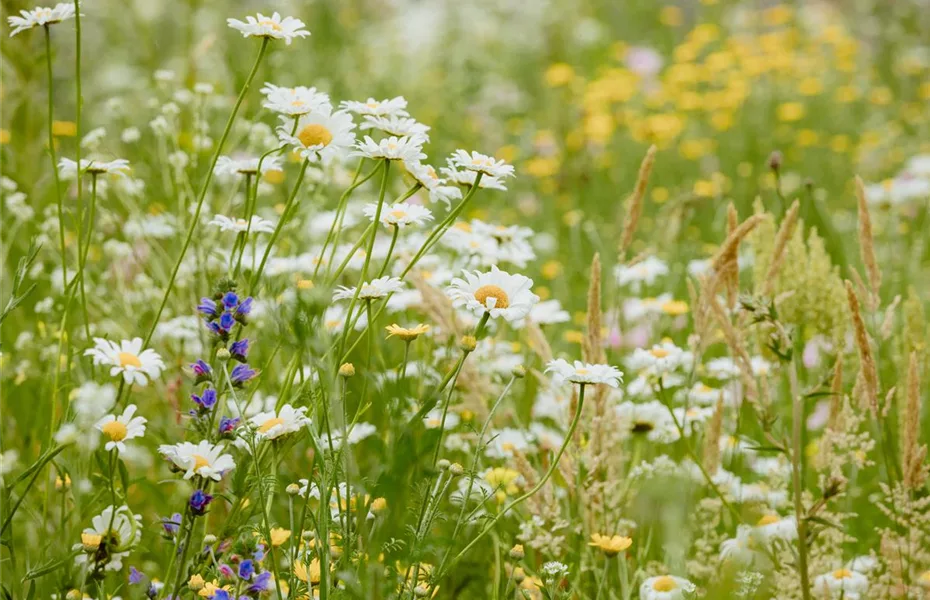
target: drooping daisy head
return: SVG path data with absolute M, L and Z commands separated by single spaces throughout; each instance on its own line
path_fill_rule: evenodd
M 253 234 L 258 233 L 272 233 L 275 229 L 275 225 L 272 221 L 253 215 L 250 220 L 239 218 L 232 218 L 221 215 L 215 215 L 207 225 L 217 226 L 219 230 L 224 232 L 229 231 L 240 233 L 249 232 Z
M 688 580 L 680 577 L 665 575 L 647 578 L 640 587 L 640 598 L 643 600 L 679 600 L 691 597 L 690 595 L 696 590 L 696 586 Z
M 144 436 L 146 419 L 140 416 L 134 416 L 137 409 L 136 404 L 129 404 L 121 415 L 107 415 L 98 421 L 95 426 L 107 440 L 104 448 L 108 451 L 115 449 L 120 452 L 126 452 L 125 441 Z
M 300 115 L 295 126 L 285 125 L 278 128 L 278 135 L 280 140 L 293 146 L 294 150 L 308 161 L 327 163 L 334 159 L 345 156 L 355 142 L 354 130 L 355 125 L 350 114 L 342 110 L 333 112 L 329 106 L 323 106 L 315 111 Z M 290 134 L 293 128 L 294 134 Z
M 130 169 L 128 160 L 124 159 L 117 159 L 108 161 L 81 159 L 80 164 L 80 172 L 95 175 L 111 174 L 116 176 L 123 177 L 128 174 Z M 64 179 L 76 179 L 78 172 L 78 162 L 63 157 L 59 162 L 58 166 L 60 175 Z
M 37 7 L 29 11 L 23 10 L 20 11 L 20 16 L 12 16 L 8 17 L 8 23 L 13 29 L 9 36 L 12 37 L 21 32 L 37 27 L 50 25 L 59 23 L 65 20 L 74 18 L 75 14 L 75 5 L 73 2 L 57 3 L 54 7 Z
M 382 224 L 394 227 L 403 228 L 409 225 L 419 226 L 433 219 L 431 211 L 427 208 L 420 205 L 403 202 L 399 202 L 389 206 L 383 206 L 381 212 L 379 219 Z M 374 221 L 377 211 L 377 204 L 372 203 L 364 206 L 364 214 Z
M 563 359 L 556 359 L 549 362 L 545 372 L 550 373 L 554 382 L 558 383 L 567 382 L 579 384 L 604 384 L 617 389 L 622 381 L 623 373 L 615 367 L 609 365 L 585 363 L 581 361 L 575 361 L 571 363 Z
M 127 384 L 147 385 L 149 379 L 158 378 L 165 367 L 163 360 L 154 350 L 148 349 L 142 351 L 143 339 L 122 340 L 119 344 L 103 338 L 94 338 L 95 347 L 88 349 L 84 352 L 84 356 L 91 356 L 95 365 L 106 365 L 111 367 L 110 376 L 122 375 Z
M 282 171 L 280 157 L 270 156 L 266 156 L 263 161 L 259 158 L 233 158 L 226 156 L 220 156 L 214 169 L 214 173 L 218 176 L 223 177 L 250 175 L 256 175 L 260 171 L 263 175 L 271 171 Z
M 428 143 L 429 139 L 428 131 L 430 127 L 420 123 L 413 118 L 398 116 L 377 116 L 365 115 L 364 120 L 359 129 L 366 130 L 373 129 L 384 132 L 390 136 L 418 136 Z
M 846 568 L 840 568 L 831 572 L 825 573 L 814 578 L 812 590 L 816 597 L 832 600 L 841 598 L 849 600 L 860 600 L 866 598 L 869 586 L 869 581 L 865 574 Z
M 472 170 L 458 170 L 456 162 L 452 159 L 447 159 L 447 166 L 440 169 L 441 173 L 451 182 L 461 186 L 469 188 L 474 187 L 478 175 L 478 171 Z M 477 186 L 481 189 L 492 189 L 506 192 L 507 188 L 499 178 L 484 174 Z
M 304 29 L 305 24 L 301 20 L 291 17 L 282 17 L 278 12 L 274 12 L 270 17 L 259 13 L 254 17 L 250 15 L 246 17 L 246 22 L 231 18 L 227 19 L 228 26 L 241 32 L 244 37 L 257 37 L 273 39 L 283 39 L 289 45 L 294 38 L 310 36 L 310 32 Z
M 401 291 L 404 287 L 403 281 L 396 277 L 384 276 L 362 284 L 361 288 L 358 291 L 358 298 L 364 300 L 370 300 L 382 298 L 394 293 Z M 356 295 L 356 288 L 350 288 L 342 286 L 335 291 L 333 295 L 333 300 L 342 300 L 347 299 L 351 300 Z
M 539 301 L 539 297 L 531 292 L 533 280 L 523 275 L 508 273 L 492 266 L 490 271 L 484 272 L 477 271 L 471 272 L 463 271 L 464 278 L 454 278 L 446 291 L 456 307 L 464 307 L 479 317 L 489 314 L 491 318 L 504 318 L 508 323 L 525 318 L 535 304 Z
M 493 157 L 473 151 L 470 154 L 464 150 L 460 149 L 455 151 L 451 159 L 452 165 L 465 170 L 483 174 L 497 179 L 514 176 L 514 167 L 501 160 L 497 160 Z
M 260 438 L 271 440 L 301 430 L 308 422 L 306 415 L 307 407 L 295 408 L 289 404 L 285 404 L 278 412 L 273 411 L 261 412 L 250 419 L 251 424 L 256 427 Z
M 332 105 L 328 94 L 317 91 L 315 87 L 307 87 L 301 86 L 290 88 L 267 83 L 260 91 L 265 95 L 264 107 L 276 113 L 291 117 L 301 116 L 316 111 L 332 113 Z
M 437 202 L 441 201 L 450 206 L 452 200 L 456 200 L 462 198 L 461 190 L 456 186 L 446 185 L 446 180 L 440 177 L 432 166 L 424 164 L 418 161 L 407 161 L 405 166 L 409 174 L 424 188 L 429 191 L 429 198 L 431 202 Z
M 235 462 L 232 456 L 228 454 L 223 454 L 223 448 L 220 444 L 215 446 L 206 439 L 196 444 L 185 442 L 173 445 L 161 445 L 158 449 L 161 454 L 181 470 L 185 472 L 184 478 L 189 479 L 196 475 L 208 479 L 219 481 L 225 473 L 236 467 Z
M 407 102 L 404 97 L 400 96 L 390 99 L 385 99 L 380 101 L 370 98 L 366 102 L 350 101 L 343 101 L 340 106 L 346 110 L 361 115 L 384 117 L 408 117 L 409 115 L 406 110 Z

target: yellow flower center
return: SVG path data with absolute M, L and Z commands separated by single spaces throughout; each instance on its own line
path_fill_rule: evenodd
M 390 212 L 390 216 L 395 219 L 402 219 L 407 216 L 407 212 L 402 209 L 395 209 Z
M 757 525 L 760 526 L 770 525 L 778 522 L 781 519 L 776 515 L 769 514 L 771 515 L 766 515 L 762 517 L 759 521 Z
M 660 576 L 653 582 L 652 586 L 655 591 L 671 591 L 677 589 L 678 585 L 672 577 L 668 576 Z
M 844 569 L 839 569 L 833 572 L 833 577 L 836 579 L 843 579 L 852 578 L 852 573 L 850 570 L 843 568 Z
M 268 27 L 275 31 L 282 31 L 281 25 L 275 21 L 270 19 L 266 19 L 259 22 L 260 25 Z
M 126 425 L 116 420 L 107 423 L 102 426 L 102 432 L 109 437 L 111 441 L 118 442 L 126 438 L 128 432 Z
M 259 432 L 264 433 L 268 432 L 271 429 L 276 426 L 284 424 L 284 420 L 279 417 L 269 419 L 259 427 Z
M 89 552 L 97 549 L 102 541 L 102 536 L 98 534 L 88 533 L 81 533 L 81 539 L 84 550 Z
M 482 286 L 475 291 L 474 296 L 479 303 L 486 307 L 488 306 L 487 301 L 490 298 L 494 298 L 496 302 L 491 308 L 505 309 L 509 307 L 509 298 L 506 292 L 498 286 L 489 284 Z
M 206 457 L 199 455 L 193 455 L 192 459 L 193 458 L 195 462 L 194 471 L 197 471 L 203 467 L 210 467 L 210 461 Z
M 122 352 L 118 354 L 118 358 L 120 366 L 123 367 L 131 366 L 135 368 L 141 368 L 142 364 L 139 358 L 134 354 L 127 352 Z
M 667 357 L 670 353 L 669 351 L 663 348 L 654 348 L 649 351 L 654 357 L 659 359 Z
M 297 136 L 299 140 L 305 147 L 322 146 L 327 146 L 333 141 L 333 135 L 324 125 L 317 123 L 313 123 L 305 127 L 299 132 Z

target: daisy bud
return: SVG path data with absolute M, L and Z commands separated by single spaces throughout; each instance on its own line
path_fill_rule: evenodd
M 516 584 L 520 584 L 525 578 L 525 573 L 522 568 L 517 567 L 513 572 L 513 579 Z
M 76 589 L 70 589 L 66 595 L 66 600 L 82 600 L 82 594 L 80 590 Z
M 424 586 L 420 585 L 414 588 L 414 594 L 416 597 L 423 598 L 429 597 L 430 594 L 429 589 Z
M 353 363 L 345 363 L 340 366 L 339 371 L 339 375 L 345 378 L 349 378 L 355 376 L 355 369 Z
M 306 540 L 316 539 L 315 538 L 315 534 L 312 530 L 307 530 L 302 533 L 302 538 Z
M 460 476 L 464 473 L 464 469 L 462 465 L 458 463 L 454 463 L 449 466 L 450 473 L 454 476 Z
M 784 159 L 782 153 L 776 150 L 769 155 L 767 163 L 770 169 L 776 172 L 780 170 Z
M 207 534 L 204 538 L 204 543 L 211 545 L 217 542 L 217 537 L 213 534 Z
M 449 469 L 451 465 L 450 461 L 446 459 L 440 459 L 437 464 L 438 468 L 442 471 L 445 471 Z
M 217 350 L 217 354 L 216 356 L 218 360 L 225 363 L 230 359 L 231 355 L 228 349 L 224 347 Z
M 188 582 L 188 587 L 193 591 L 198 591 L 203 589 L 205 582 L 202 576 L 198 574 L 193 574 L 190 578 Z
M 461 338 L 459 344 L 460 349 L 465 352 L 470 352 L 474 351 L 477 345 L 477 341 L 475 337 L 466 335 Z
M 290 483 L 286 488 L 286 493 L 292 496 L 294 496 L 298 494 L 300 490 L 300 486 L 295 483 Z
M 509 552 L 510 558 L 516 560 L 522 560 L 525 556 L 523 545 L 518 544 L 513 546 Z
M 526 376 L 526 368 L 522 365 L 516 365 L 511 371 L 512 376 L 516 378 L 521 379 Z

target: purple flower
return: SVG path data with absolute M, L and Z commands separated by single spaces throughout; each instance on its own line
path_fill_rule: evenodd
M 230 313 L 223 313 L 219 320 L 219 325 L 221 329 L 227 332 L 234 326 L 236 322 L 234 316 Z
M 247 316 L 251 312 L 253 305 L 253 297 L 248 297 L 243 301 L 239 305 L 237 309 L 237 314 L 243 316 Z
M 136 567 L 131 566 L 129 576 L 129 584 L 136 584 L 140 583 L 143 579 L 143 574 L 135 568 Z
M 201 516 L 205 514 L 208 506 L 213 499 L 212 495 L 208 494 L 201 490 L 196 490 L 191 496 L 189 502 L 190 508 L 193 514 L 197 516 Z
M 197 310 L 206 316 L 211 318 L 216 316 L 216 303 L 212 300 L 205 297 L 200 299 L 200 303 L 197 307 Z
M 233 600 L 228 591 L 219 588 L 215 590 L 212 596 L 211 595 L 212 600 Z
M 220 573 L 223 577 L 228 579 L 230 578 L 234 578 L 235 574 L 233 570 L 229 565 L 223 563 L 219 565 L 218 569 Z
M 196 362 L 191 364 L 191 368 L 195 374 L 198 378 L 203 377 L 210 377 L 212 374 L 212 370 L 210 366 L 201 359 L 198 359 Z
M 265 555 L 265 546 L 259 543 L 256 550 L 253 554 L 253 559 L 259 562 L 263 560 Z
M 253 369 L 247 364 L 242 363 L 236 366 L 231 373 L 230 377 L 233 384 L 240 387 L 257 375 L 257 371 Z
M 248 338 L 239 340 L 232 343 L 229 349 L 231 356 L 238 360 L 245 361 L 247 357 L 250 343 Z
M 269 571 L 265 571 L 257 576 L 251 586 L 249 586 L 248 591 L 252 593 L 259 593 L 272 590 L 273 585 L 271 578 L 272 573 Z
M 227 310 L 231 310 L 239 304 L 239 298 L 234 292 L 230 291 L 223 295 L 222 301 L 224 306 Z
M 220 421 L 219 428 L 219 433 L 223 435 L 232 433 L 236 428 L 240 422 L 240 418 L 236 417 L 231 418 L 229 417 L 223 416 Z
M 240 563 L 238 573 L 239 577 L 247 581 L 250 580 L 255 573 L 255 570 L 253 562 L 251 559 L 246 559 Z
M 182 517 L 181 513 L 174 513 L 170 518 L 168 517 L 163 518 L 162 521 L 163 528 L 166 533 L 170 535 L 176 534 L 179 530 Z
M 193 401 L 204 409 L 209 410 L 213 408 L 217 401 L 217 397 L 216 390 L 212 388 L 208 388 L 203 391 L 203 395 L 199 396 L 195 394 L 190 395 Z

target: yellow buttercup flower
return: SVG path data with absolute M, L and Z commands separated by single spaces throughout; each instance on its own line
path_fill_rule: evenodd
M 280 546 L 286 542 L 291 536 L 291 531 L 281 528 L 273 528 L 270 530 L 271 544 L 273 546 Z
M 606 536 L 595 533 L 591 536 L 592 541 L 588 544 L 601 550 L 607 557 L 612 557 L 629 548 L 632 544 L 631 538 L 618 535 L 610 536 Z

